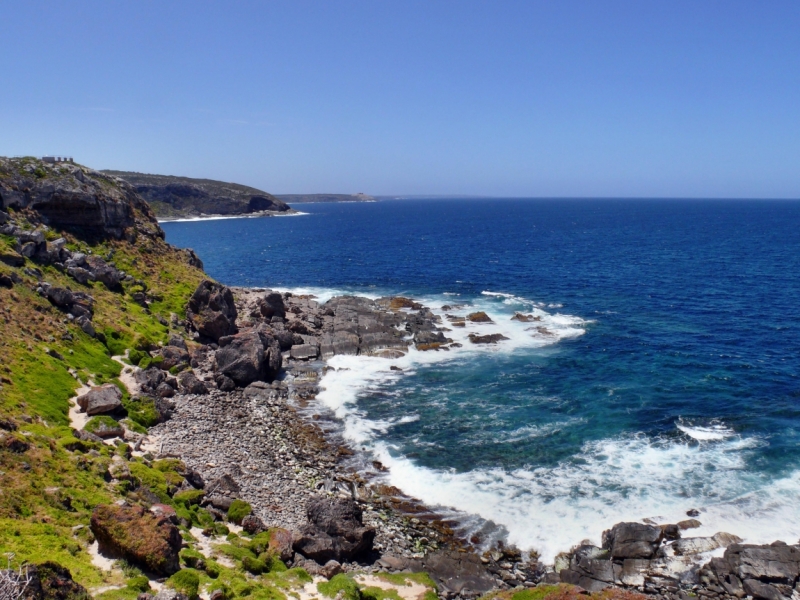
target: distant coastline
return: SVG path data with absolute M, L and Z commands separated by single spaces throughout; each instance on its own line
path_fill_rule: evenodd
M 373 196 L 361 193 L 353 194 L 329 194 L 324 193 L 320 194 L 279 194 L 274 196 L 287 204 L 308 203 L 325 203 L 358 202 L 375 202 L 379 199 Z

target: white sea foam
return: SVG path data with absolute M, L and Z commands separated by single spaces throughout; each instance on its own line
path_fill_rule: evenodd
M 260 214 L 240 214 L 238 215 L 208 215 L 184 218 L 174 218 L 158 219 L 158 223 L 192 222 L 222 220 L 259 218 L 266 215 Z M 305 216 L 311 214 L 298 211 L 287 214 L 274 214 L 268 216 L 283 217 Z
M 653 518 L 660 522 L 675 522 L 684 518 L 688 508 L 700 508 L 703 526 L 692 535 L 710 535 L 718 531 L 728 531 L 755 543 L 767 543 L 779 538 L 792 542 L 800 535 L 800 514 L 795 510 L 796 499 L 800 493 L 800 470 L 778 481 L 761 486 L 757 477 L 744 469 L 744 451 L 758 442 L 751 440 L 739 440 L 708 446 L 633 437 L 587 443 L 577 458 L 551 468 L 523 469 L 512 471 L 479 469 L 464 473 L 428 469 L 417 465 L 411 460 L 397 456 L 386 444 L 376 443 L 375 452 L 380 461 L 389 468 L 388 482 L 431 506 L 449 507 L 483 517 L 508 530 L 508 541 L 526 549 L 536 549 L 546 562 L 585 538 L 599 544 L 602 531 L 620 521 Z
M 743 437 L 721 422 L 694 423 L 680 420 L 673 436 L 657 438 L 635 435 L 586 443 L 577 455 L 550 468 L 478 469 L 463 473 L 420 466 L 380 438 L 391 427 L 420 417 L 400 414 L 390 420 L 370 420 L 358 406 L 358 397 L 378 390 L 385 394 L 389 384 L 428 363 L 459 362 L 484 353 L 515 352 L 524 348 L 540 348 L 584 333 L 589 322 L 573 315 L 546 312 L 538 302 L 510 294 L 488 291 L 469 305 L 441 310 L 453 301 L 443 297 L 416 298 L 436 312 L 462 316 L 478 310 L 486 311 L 494 323 L 469 323 L 463 328 L 452 327 L 447 335 L 464 346 L 449 352 L 419 352 L 412 348 L 407 355 L 397 359 L 335 355 L 328 363 L 333 368 L 322 378 L 318 400 L 341 420 L 344 437 L 382 462 L 389 470 L 384 477 L 391 484 L 431 506 L 460 511 L 462 522 L 480 529 L 488 520 L 506 531 L 508 541 L 526 549 L 536 549 L 547 562 L 587 537 L 599 544 L 602 531 L 619 521 L 652 518 L 664 523 L 684 519 L 687 509 L 700 508 L 703 527 L 694 535 L 708 535 L 724 530 L 759 544 L 779 539 L 794 542 L 800 534 L 800 513 L 794 508 L 800 492 L 800 471 L 774 482 L 746 468 L 749 454 L 765 442 L 757 437 Z M 517 441 L 550 435 L 560 428 L 581 427 L 582 420 L 576 419 L 545 425 L 525 425 L 509 433 L 503 441 Z M 501 333 L 510 339 L 490 346 L 470 344 L 468 334 Z M 540 321 L 529 323 L 510 320 L 509 309 L 540 317 Z M 403 370 L 390 370 L 391 364 Z
M 735 431 L 732 429 L 717 421 L 712 421 L 706 425 L 696 425 L 686 421 L 679 419 L 675 426 L 682 432 L 693 439 L 699 441 L 717 441 L 725 439 L 735 435 Z
M 549 436 L 559 432 L 566 428 L 576 426 L 586 422 L 581 418 L 576 418 L 539 425 L 526 425 L 508 433 L 505 437 L 500 437 L 494 440 L 495 443 L 512 443 L 530 439 L 541 438 Z

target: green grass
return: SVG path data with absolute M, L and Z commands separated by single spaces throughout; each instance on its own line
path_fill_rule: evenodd
M 103 584 L 103 576 L 91 563 L 91 558 L 77 538 L 73 537 L 70 528 L 38 523 L 33 523 L 18 519 L 0 519 L 0 547 L 3 553 L 14 553 L 14 561 L 17 566 L 23 562 L 38 563 L 53 561 L 69 569 L 75 580 L 80 582 L 85 586 L 97 586 Z
M 91 418 L 84 427 L 85 430 L 91 433 L 95 433 L 99 431 L 104 427 L 109 428 L 115 428 L 119 427 L 118 421 L 107 415 L 99 415 Z
M 361 590 L 361 594 L 362 600 L 403 600 L 396 590 L 388 590 L 377 587 L 368 587 Z
M 435 583 L 426 572 L 421 572 L 417 573 L 379 573 L 377 577 L 398 586 L 410 585 L 410 582 L 414 582 L 431 588 L 435 590 L 437 587 Z
M 345 600 L 360 600 L 360 590 L 358 584 L 348 575 L 340 573 L 327 582 L 321 582 L 316 585 L 318 590 L 324 597 L 335 598 L 341 591 Z
M 171 588 L 186 595 L 191 599 L 198 597 L 200 582 L 200 574 L 195 569 L 183 569 L 174 574 L 167 580 L 166 585 Z

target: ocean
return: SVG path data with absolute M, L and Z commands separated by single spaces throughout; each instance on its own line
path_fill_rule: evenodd
M 229 285 L 265 287 L 316 294 L 322 301 L 336 294 L 408 295 L 445 316 L 484 310 L 494 322 L 453 329 L 448 335 L 464 346 L 449 352 L 410 352 L 404 359 L 334 356 L 318 397 L 318 410 L 332 418 L 349 444 L 388 467 L 387 482 L 447 514 L 457 515 L 468 534 L 487 543 L 497 537 L 540 553 L 545 562 L 586 538 L 598 544 L 603 530 L 624 519 L 675 522 L 696 508 L 703 526 L 696 535 L 726 531 L 756 543 L 800 539 L 800 205 L 800 201 L 552 199 L 409 199 L 362 203 L 299 205 L 304 216 L 163 223 L 169 243 L 196 249 L 211 276 Z M 470 344 L 468 333 L 501 333 L 509 339 L 490 347 Z M 516 312 L 534 316 L 531 322 L 511 321 Z

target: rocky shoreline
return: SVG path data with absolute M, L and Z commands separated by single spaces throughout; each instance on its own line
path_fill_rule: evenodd
M 332 496 L 356 500 L 363 509 L 363 524 L 375 531 L 373 551 L 342 564 L 343 571 L 379 571 L 428 570 L 438 583 L 443 598 L 474 597 L 488 591 L 530 587 L 543 583 L 570 583 L 592 592 L 616 586 L 674 600 L 698 596 L 713 598 L 767 598 L 774 600 L 800 592 L 800 547 L 777 542 L 770 546 L 743 545 L 738 537 L 723 532 L 711 537 L 684 537 L 700 523 L 692 518 L 677 524 L 620 523 L 605 533 L 602 548 L 585 542 L 558 556 L 553 566 L 542 565 L 535 556 L 501 545 L 479 554 L 466 540 L 461 540 L 436 513 L 380 482 L 381 465 L 375 463 L 373 472 L 355 472 L 346 466 L 352 450 L 326 437 L 321 428 L 303 414 L 318 392 L 326 359 L 337 354 L 355 354 L 398 358 L 413 344 L 420 350 L 446 350 L 453 344 L 440 317 L 411 299 L 339 297 L 320 305 L 313 297 L 282 294 L 265 289 L 221 288 L 218 294 L 231 296 L 213 316 L 187 323 L 199 341 L 219 340 L 202 346 L 193 355 L 191 367 L 210 392 L 206 394 L 177 394 L 172 400 L 176 406 L 171 419 L 151 430 L 160 442 L 164 456 L 178 456 L 208 479 L 233 478 L 239 486 L 237 494 L 250 503 L 263 524 L 299 531 L 306 525 L 305 507 L 317 497 Z M 257 336 L 265 354 L 260 365 L 253 363 L 253 341 Z M 294 562 L 308 565 L 298 553 Z M 493 343 L 479 338 L 472 343 Z

